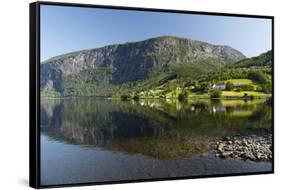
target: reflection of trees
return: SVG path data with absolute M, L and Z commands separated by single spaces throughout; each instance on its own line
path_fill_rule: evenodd
M 50 103 L 51 100 L 42 101 L 41 108 L 41 130 L 50 137 L 55 139 L 74 144 L 92 145 L 129 153 L 138 153 L 152 156 L 163 159 L 169 159 L 184 156 L 189 156 L 208 151 L 209 147 L 209 140 L 214 137 L 246 132 L 254 132 L 261 128 L 270 128 L 271 108 L 243 103 L 238 105 L 232 104 L 226 106 L 224 102 L 215 103 L 206 101 L 192 101 L 183 103 L 177 102 L 168 102 L 161 100 L 145 100 L 134 102 L 123 102 L 110 100 L 84 99 L 76 99 L 74 100 L 63 100 L 54 104 Z M 243 109 L 251 112 L 251 116 L 236 116 L 232 114 L 238 109 Z M 225 112 L 212 112 L 213 107 L 220 108 L 224 108 Z
M 272 125 L 272 107 L 267 105 L 259 105 L 259 109 L 255 110 L 251 116 L 250 115 L 249 120 L 255 122 L 255 121 L 259 121 L 259 125 L 255 125 L 252 127 L 263 128 L 268 129 L 266 128 L 272 129 L 269 127 L 267 127 Z

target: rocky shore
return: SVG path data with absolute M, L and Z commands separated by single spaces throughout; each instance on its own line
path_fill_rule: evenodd
M 216 155 L 217 157 L 226 158 L 236 158 L 255 161 L 271 161 L 272 159 L 272 137 L 271 133 L 266 135 L 259 136 L 255 135 L 241 136 L 228 136 L 223 138 L 216 141 L 215 149 Z

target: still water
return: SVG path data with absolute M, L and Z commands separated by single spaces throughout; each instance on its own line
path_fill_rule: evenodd
M 256 162 L 237 159 L 222 159 L 215 156 L 210 145 L 216 138 L 232 135 L 271 133 L 271 125 L 272 111 L 271 107 L 264 104 L 264 100 L 245 101 L 241 100 L 229 100 L 213 102 L 209 100 L 192 100 L 182 103 L 177 101 L 155 100 L 123 101 L 93 98 L 79 98 L 58 100 L 45 99 L 41 100 L 41 185 L 48 185 L 127 180 L 207 175 L 272 171 L 272 164 L 268 162 Z

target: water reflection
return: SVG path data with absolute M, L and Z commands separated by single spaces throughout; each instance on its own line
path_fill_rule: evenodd
M 242 100 L 213 101 L 207 100 L 195 100 L 182 103 L 174 100 L 154 100 L 150 99 L 135 101 L 123 101 L 88 98 L 82 98 L 80 99 L 50 100 L 45 99 L 41 101 L 41 131 L 51 139 L 57 140 L 65 143 L 76 144 L 98 147 L 128 154 L 141 154 L 163 160 L 194 156 L 195 155 L 205 153 L 210 150 L 210 141 L 214 138 L 234 134 L 270 132 L 271 126 L 271 107 L 265 105 L 263 100 L 246 101 Z

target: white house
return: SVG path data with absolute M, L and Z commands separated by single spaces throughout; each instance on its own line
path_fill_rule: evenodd
M 226 87 L 224 83 L 219 83 L 215 84 L 211 87 L 214 89 L 220 90 L 224 90 Z

